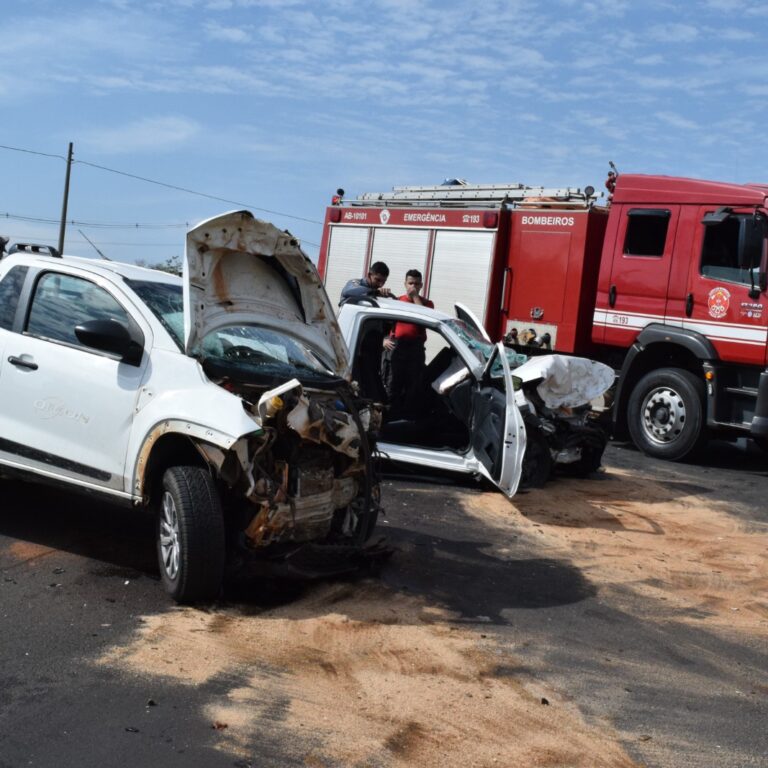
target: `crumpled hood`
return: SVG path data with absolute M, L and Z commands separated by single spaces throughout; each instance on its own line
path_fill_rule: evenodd
M 615 372 L 609 366 L 589 359 L 552 354 L 534 357 L 513 370 L 513 375 L 526 383 L 542 379 L 536 390 L 546 406 L 552 409 L 560 407 L 576 407 L 587 404 L 593 399 L 603 394 L 614 384 Z
M 227 325 L 258 325 L 287 333 L 304 341 L 336 375 L 344 376 L 348 369 L 348 353 L 329 300 L 315 267 L 301 249 L 294 237 L 271 224 L 257 219 L 248 211 L 234 211 L 203 221 L 187 233 L 184 269 L 185 352 L 192 354 L 206 334 Z

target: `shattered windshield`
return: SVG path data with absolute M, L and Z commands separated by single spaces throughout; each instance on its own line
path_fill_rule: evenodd
M 126 283 L 135 291 L 169 333 L 180 350 L 184 350 L 183 337 L 183 292 L 181 284 L 126 279 Z
M 230 369 L 236 369 L 240 377 L 251 373 L 261 378 L 273 378 L 280 379 L 335 378 L 334 374 L 327 368 L 308 346 L 299 339 L 281 332 L 253 325 L 231 325 L 208 333 L 194 352 L 206 364 L 214 363 L 219 370 L 224 366 Z
M 474 354 L 480 362 L 486 363 L 493 353 L 496 346 L 486 341 L 474 327 L 459 319 L 450 319 L 445 322 Z M 512 370 L 528 361 L 529 357 L 505 347 L 506 356 L 509 365 Z M 496 359 L 491 370 L 491 376 L 502 376 L 502 365 L 500 360 Z

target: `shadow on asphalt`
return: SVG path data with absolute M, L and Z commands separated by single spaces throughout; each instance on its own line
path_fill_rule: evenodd
M 692 458 L 679 462 L 676 466 L 685 466 L 716 469 L 732 469 L 747 473 L 757 473 L 768 477 L 768 453 L 757 447 L 750 439 L 740 438 L 733 442 L 713 439 L 709 441 L 702 453 Z M 629 455 L 633 454 L 641 460 L 666 466 L 667 462 L 643 457 L 640 451 L 630 442 L 617 441 L 611 444 L 619 449 L 619 453 L 625 452 Z
M 595 594 L 578 569 L 565 562 L 552 559 L 493 555 L 494 545 L 499 545 L 499 531 L 475 519 L 467 526 L 461 513 L 456 513 L 456 523 L 443 526 L 440 537 L 429 531 L 390 526 L 378 529 L 393 553 L 390 559 L 350 575 L 327 580 L 351 582 L 372 577 L 394 590 L 412 594 L 454 612 L 460 621 L 506 623 L 503 613 L 508 608 L 540 608 L 577 602 Z M 38 486 L 9 481 L 4 483 L 0 535 L 89 558 L 88 572 L 91 577 L 135 578 L 138 574 L 157 579 L 152 519 L 133 510 L 109 506 L 99 501 Z M 226 603 L 242 603 L 244 612 L 256 612 L 290 604 L 301 598 L 320 580 L 267 578 L 258 581 L 241 579 L 229 581 L 224 596 Z
M 90 570 L 97 576 L 124 576 L 129 579 L 132 574 L 140 574 L 160 579 L 155 562 L 154 525 L 151 517 L 136 510 L 107 504 L 84 495 L 69 493 L 50 487 L 9 480 L 0 480 L 2 484 L 2 513 L 0 517 L 0 535 L 41 546 L 64 551 L 100 562 Z
M 507 609 L 534 609 L 573 604 L 595 595 L 595 588 L 585 579 L 580 570 L 567 562 L 550 558 L 500 557 L 490 553 L 498 543 L 498 531 L 489 528 L 487 541 L 455 540 L 393 527 L 388 527 L 388 540 L 397 553 L 381 573 L 382 581 L 389 586 L 425 598 L 459 615 L 459 620 L 489 622 L 499 625 L 509 623 L 503 612 Z

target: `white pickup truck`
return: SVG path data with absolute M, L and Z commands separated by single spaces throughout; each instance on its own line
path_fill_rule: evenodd
M 378 485 L 373 468 L 371 432 L 377 427 L 377 413 L 358 399 L 344 376 L 348 369 L 347 353 L 332 308 L 315 268 L 291 236 L 243 211 L 226 214 L 198 224 L 187 236 L 185 278 L 115 262 L 59 256 L 52 248 L 14 247 L 0 262 L 0 472 L 99 495 L 108 501 L 149 509 L 157 515 L 157 550 L 164 587 L 179 603 L 213 600 L 221 590 L 226 564 L 260 554 L 291 559 L 310 548 L 358 548 L 371 536 L 378 512 Z

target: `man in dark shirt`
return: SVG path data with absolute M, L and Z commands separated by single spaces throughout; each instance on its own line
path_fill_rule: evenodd
M 389 336 L 384 341 L 385 354 L 385 386 L 393 417 L 407 414 L 418 406 L 417 402 L 425 360 L 426 330 L 424 326 L 403 322 L 397 322 Z M 420 294 L 424 282 L 421 274 L 416 268 L 406 272 L 405 285 L 406 293 L 397 298 L 402 301 L 433 308 L 434 303 Z M 386 365 L 386 356 L 390 365 Z
M 390 289 L 384 287 L 389 274 L 389 269 L 384 262 L 379 261 L 372 264 L 367 274 L 367 278 L 349 280 L 342 290 L 339 305 L 341 305 L 353 298 L 372 297 L 392 297 Z

